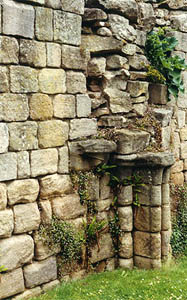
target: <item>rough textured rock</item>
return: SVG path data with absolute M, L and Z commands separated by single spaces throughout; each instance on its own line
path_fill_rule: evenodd
M 30 111 L 30 116 L 32 120 L 44 120 L 51 119 L 53 115 L 53 107 L 51 98 L 47 95 L 43 94 L 33 94 L 30 99 L 29 103 Z
M 129 232 L 130 231 L 132 231 L 133 227 L 133 218 L 132 207 L 130 206 L 126 206 L 128 207 L 119 207 L 118 210 L 120 226 L 121 230 Z
M 85 137 L 93 135 L 96 135 L 97 131 L 97 124 L 96 119 L 89 119 L 85 118 L 83 119 L 75 119 L 70 121 L 70 139 L 72 140 L 78 138 Z M 86 127 L 86 132 L 85 130 Z
M 54 280 L 57 278 L 57 270 L 56 259 L 55 257 L 51 257 L 41 262 L 34 262 L 33 264 L 25 266 L 24 269 L 24 273 L 25 283 L 26 287 L 31 288 L 41 284 L 44 283 Z
M 17 155 L 18 172 L 18 179 L 28 178 L 30 175 L 30 168 L 29 153 L 26 151 L 20 151 L 22 152 L 18 152 Z
M 87 49 L 89 51 L 93 53 L 104 52 L 106 52 L 116 50 L 121 50 L 123 46 L 123 42 L 116 39 L 112 37 L 103 37 L 95 35 L 83 35 L 82 38 L 81 46 L 83 49 Z
M 1 36 L 0 39 L 0 63 L 8 64 L 10 63 L 17 64 L 19 60 L 18 58 L 19 50 L 19 46 L 17 40 L 14 38 L 3 36 Z M 8 56 L 7 54 L 7 50 L 9 54 Z
M 30 299 L 31 297 L 35 297 L 39 296 L 42 292 L 42 289 L 39 287 L 38 287 L 31 289 L 27 290 L 20 294 L 14 297 L 13 300 L 19 300 Z
M 22 40 L 20 42 L 20 62 L 30 66 L 39 67 L 45 67 L 46 65 L 46 50 L 45 43 L 40 42 L 36 41 Z
M 61 2 L 61 8 L 62 10 L 71 12 L 77 14 L 81 14 L 81 16 L 84 12 L 84 0 L 81 0 L 77 2 L 76 1 L 64 0 L 62 1 Z
M 53 43 L 48 43 L 46 44 L 47 56 L 47 66 L 50 67 L 60 67 L 61 65 L 61 46 L 59 44 Z
M 44 224 L 50 224 L 52 217 L 52 213 L 51 202 L 47 200 L 43 201 L 40 201 L 39 204 L 40 211 L 41 217 L 41 222 Z
M 31 162 L 31 173 L 32 177 L 36 177 L 42 175 L 52 174 L 56 172 L 57 172 L 58 158 L 58 153 L 57 149 L 44 149 L 40 150 L 32 151 L 31 154 L 30 158 Z
M 4 210 L 6 208 L 7 204 L 7 189 L 5 184 L 1 183 L 0 184 L 0 210 Z
M 102 10 L 98 8 L 85 8 L 84 12 L 83 21 L 93 21 L 98 20 L 102 21 L 103 20 L 107 20 L 107 14 Z
M 53 39 L 53 13 L 52 9 L 40 7 L 36 7 L 36 36 L 38 40 L 45 41 L 52 41 Z
M 137 230 L 151 232 L 157 232 L 161 231 L 161 208 L 159 207 L 149 207 L 141 206 L 136 209 L 136 212 L 134 221 L 134 225 Z
M 3 153 L 8 151 L 9 139 L 8 128 L 6 124 L 1 123 L 0 126 L 0 138 L 1 142 L 0 147 L 0 153 Z
M 62 174 L 64 173 L 68 173 L 69 171 L 69 158 L 68 147 L 66 146 L 59 148 L 59 160 L 58 169 L 58 173 Z
M 6 209 L 1 211 L 0 212 L 0 238 L 3 238 L 10 237 L 12 233 L 14 226 L 13 213 L 11 209 Z
M 75 94 L 80 93 L 85 94 L 86 92 L 86 78 L 84 74 L 80 72 L 68 71 L 66 74 L 66 78 L 67 92 L 71 94 Z
M 1 94 L 2 92 L 6 92 L 5 93 L 9 91 L 9 79 L 8 68 L 6 67 L 1 66 L 0 69 L 0 90 Z M 1 61 L 1 57 L 0 59 Z
M 156 22 L 156 19 L 155 12 L 154 12 L 152 4 L 148 3 L 138 3 L 139 16 L 139 20 L 138 20 L 141 25 L 145 31 L 151 31 L 151 30 L 154 26 Z
M 17 235 L 6 239 L 0 240 L 1 253 L 0 260 L 0 264 L 6 266 L 6 268 L 10 271 L 14 269 L 16 269 L 26 263 L 31 262 L 32 259 L 34 255 L 34 242 L 32 238 L 28 235 Z
M 106 68 L 109 70 L 121 68 L 126 66 L 128 61 L 127 58 L 119 55 L 111 55 L 107 57 L 106 62 Z
M 161 267 L 161 259 L 152 259 L 138 256 L 134 256 L 134 265 L 139 268 L 142 269 L 160 269 Z
M 42 69 L 39 73 L 39 87 L 41 92 L 44 93 L 50 94 L 65 93 L 66 91 L 66 84 L 65 86 L 66 76 L 65 71 L 61 69 L 51 69 L 45 68 L 47 69 Z
M 123 269 L 128 269 L 132 270 L 134 265 L 133 260 L 132 258 L 128 259 L 121 259 L 120 257 L 119 262 L 119 267 Z
M 5 181 L 15 179 L 17 178 L 17 157 L 16 153 L 6 153 L 4 154 L 0 154 L 0 171 L 1 169 L 0 176 L 0 181 Z
M 93 77 L 91 76 L 96 77 L 101 76 L 105 73 L 106 65 L 106 59 L 103 57 L 98 57 L 100 58 L 95 57 L 91 59 L 88 64 L 88 76 Z
M 33 179 L 26 179 L 24 180 L 16 180 L 10 183 L 8 186 L 7 193 L 8 191 L 8 201 L 9 205 L 13 205 L 19 203 L 28 203 L 36 201 L 37 198 L 39 193 L 39 185 L 37 180 Z
M 128 186 L 123 186 L 120 190 L 120 192 L 118 196 L 118 203 L 122 206 L 131 205 L 133 201 L 133 195 L 132 186 L 130 185 Z
M 129 20 L 121 16 L 113 14 L 109 15 L 109 21 L 110 27 L 113 33 L 113 34 L 117 39 L 122 40 L 134 41 L 136 38 L 136 30 L 130 25 L 129 24 Z
M 62 67 L 65 69 L 86 70 L 87 68 L 87 64 L 90 57 L 89 51 L 86 49 L 84 50 L 74 46 L 66 45 L 62 45 Z
M 53 100 L 54 112 L 54 116 L 58 118 L 74 118 L 75 116 L 75 96 L 71 95 L 66 95 L 58 94 L 60 95 L 56 95 Z
M 20 293 L 24 291 L 24 283 L 23 272 L 21 268 L 17 268 L 19 269 L 14 270 L 11 272 L 6 273 L 2 275 L 1 274 L 0 291 L 0 295 L 1 299 L 9 297 L 16 294 Z
M 38 84 L 38 72 L 36 69 L 24 66 L 11 66 L 10 69 L 10 74 L 11 92 L 16 93 L 27 93 L 38 92 L 39 87 Z
M 123 233 L 121 237 L 120 238 L 120 243 L 119 256 L 123 258 L 131 258 L 133 255 L 133 243 L 132 234 L 130 233 Z
M 90 139 L 83 141 L 71 142 L 71 152 L 74 153 L 80 154 L 89 153 L 106 153 L 115 152 L 116 148 L 116 146 L 115 142 L 106 140 L 104 139 Z
M 127 113 L 131 111 L 132 109 L 132 105 L 130 101 L 130 94 L 124 91 L 119 90 L 112 87 L 110 88 L 106 88 L 104 91 L 105 97 L 109 100 L 110 108 L 113 114 L 114 113 Z
M 77 95 L 76 98 L 77 102 L 76 100 L 77 108 L 77 117 L 89 117 L 89 116 L 91 113 L 91 100 L 88 95 L 84 94 L 86 95 Z
M 158 259 L 161 257 L 161 237 L 160 233 L 148 233 L 139 231 L 135 231 L 134 234 L 134 251 L 135 255 L 138 255 L 149 258 Z
M 91 250 L 90 262 L 93 263 L 95 263 L 104 259 L 112 257 L 114 254 L 114 250 L 112 240 L 110 234 L 104 234 L 100 237 L 99 241 L 100 249 L 98 249 L 98 245 L 95 245 Z

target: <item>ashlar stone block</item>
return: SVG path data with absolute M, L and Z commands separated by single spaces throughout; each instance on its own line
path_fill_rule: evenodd
M 120 238 L 120 244 L 119 253 L 120 257 L 124 258 L 128 258 L 127 259 L 132 257 L 133 255 L 133 243 L 132 234 L 130 233 L 123 233 L 121 237 Z
M 61 5 L 61 0 L 46 0 L 46 6 L 51 7 L 56 9 L 60 9 Z
M 137 268 L 142 269 L 160 269 L 162 265 L 161 263 L 161 259 L 152 259 L 138 256 L 134 256 L 134 264 Z
M 55 43 L 48 43 L 46 44 L 47 54 L 47 66 L 50 67 L 60 67 L 61 65 L 61 46 L 59 44 Z M 71 54 L 70 52 L 69 55 Z
M 132 231 L 133 227 L 133 216 L 132 207 L 130 206 L 126 206 L 128 207 L 120 207 L 119 206 L 118 211 L 120 226 L 121 230 L 128 232 Z
M 54 12 L 54 40 L 62 43 L 67 44 L 78 46 L 81 44 L 81 24 L 82 20 L 81 16 L 71 13 L 63 11 L 59 11 L 57 10 L 55 11 Z
M 68 173 L 69 171 L 69 157 L 68 148 L 69 147 L 66 146 L 62 147 L 58 149 L 59 153 L 59 160 L 58 169 L 58 173 L 62 174 L 64 173 Z
M 1 140 L 0 147 L 0 153 L 3 153 L 8 151 L 9 139 L 8 128 L 6 124 L 2 123 L 0 123 L 0 142 Z
M 130 205 L 132 204 L 133 200 L 133 194 L 132 187 L 131 185 L 129 186 L 122 186 L 122 189 L 121 187 L 120 192 L 118 196 L 118 203 L 123 206 Z
M 26 290 L 22 293 L 18 295 L 11 299 L 15 300 L 19 300 L 28 299 L 39 296 L 42 292 L 42 289 L 39 287 L 35 287 L 37 288 L 31 288 L 33 289 Z
M 31 175 L 32 177 L 36 177 L 42 175 L 52 174 L 56 172 L 57 172 L 58 157 L 58 153 L 57 149 L 43 149 L 41 150 L 36 150 L 31 152 Z
M 158 259 L 161 257 L 161 234 L 159 233 L 148 233 L 139 231 L 135 231 L 134 234 L 134 251 L 135 255 L 138 255 L 149 258 Z
M 28 99 L 26 95 L 16 94 L 6 93 L 2 93 L 4 94 L 0 94 L 0 120 L 3 121 L 11 122 L 12 121 L 26 121 L 29 116 L 29 112 Z
M 40 90 L 42 93 L 51 94 L 65 93 L 66 91 L 66 84 L 65 86 L 66 76 L 65 71 L 61 69 L 49 69 L 48 68 L 41 70 L 39 73 L 39 86 Z
M 8 193 L 8 201 L 9 205 L 13 205 L 19 203 L 28 203 L 36 201 L 37 198 L 39 193 L 39 185 L 37 180 L 33 179 L 25 179 L 23 180 L 16 180 L 14 181 L 9 184 L 7 189 Z
M 53 120 L 49 121 L 44 121 L 39 123 L 38 133 L 38 137 L 39 145 L 41 148 L 48 148 L 52 147 L 63 146 L 68 139 L 69 127 L 67 123 L 59 120 Z
M 17 155 L 18 172 L 18 177 L 19 179 L 28 178 L 30 177 L 30 168 L 29 153 L 26 151 L 20 151 L 22 152 L 18 152 Z
M 33 202 L 35 203 L 20 204 L 16 205 L 13 207 L 14 217 L 14 233 L 17 234 L 27 232 L 34 230 L 37 230 L 40 224 L 40 214 L 37 203 Z
M 81 39 L 81 48 L 89 50 L 92 53 L 97 53 L 103 51 L 116 51 L 121 50 L 124 45 L 122 41 L 118 40 L 113 37 L 104 37 L 96 35 L 83 35 Z
M 30 116 L 32 120 L 47 120 L 52 118 L 53 114 L 53 106 L 51 98 L 48 95 L 44 94 L 37 93 L 32 95 L 29 102 L 30 112 Z
M 0 69 L 0 93 L 3 93 L 1 92 L 5 93 L 9 91 L 9 77 L 8 68 L 3 66 L 1 66 Z M 1 54 L 1 50 L 0 52 Z
M 46 50 L 45 43 L 36 41 L 24 40 L 22 39 L 20 42 L 20 62 L 27 65 L 35 67 L 45 67 L 46 65 Z
M 128 259 L 119 259 L 119 267 L 123 269 L 128 269 L 132 270 L 134 265 L 133 260 L 132 258 Z
M 85 48 L 84 50 L 79 47 L 72 46 L 63 44 L 62 47 L 62 67 L 65 69 L 85 70 L 87 69 L 87 64 L 90 58 L 90 53 Z
M 78 95 L 76 96 L 77 102 L 77 116 L 80 117 L 89 117 L 89 116 L 91 113 L 91 100 L 89 96 L 87 95 Z
M 0 264 L 6 266 L 6 268 L 10 271 L 14 269 L 16 269 L 26 263 L 30 262 L 32 259 L 34 255 L 34 242 L 31 236 L 27 235 L 23 234 L 25 235 L 19 235 L 4 239 L 0 240 L 1 253 L 0 260 Z
M 19 3 L 15 3 L 15 1 L 9 0 L 3 0 L 3 6 L 2 4 L 3 10 L 3 33 L 7 35 L 16 35 L 28 38 L 33 38 L 34 34 L 34 9 L 31 5 L 27 5 Z
M 0 290 L 0 297 L 1 299 L 6 298 L 19 293 L 23 292 L 25 288 L 24 285 L 23 270 L 20 268 L 17 269 L 12 271 L 1 275 Z
M 16 153 L 6 153 L 4 154 L 0 154 L 0 171 L 1 169 L 0 176 L 0 181 L 5 181 L 15 179 L 17 178 L 17 157 Z
M 135 216 L 134 221 L 134 225 L 137 230 L 151 232 L 157 232 L 161 231 L 161 208 L 159 207 L 153 207 L 139 206 L 141 207 L 137 207 Z
M 36 7 L 36 27 L 35 31 L 37 39 L 41 41 L 52 41 L 53 39 L 53 10 L 49 8 L 40 7 Z
M 39 204 L 41 216 L 41 222 L 44 224 L 50 224 L 52 219 L 52 211 L 51 202 L 48 200 L 44 200 L 46 201 L 40 201 Z
M 86 78 L 84 74 L 80 72 L 68 71 L 66 74 L 66 78 L 67 92 L 71 94 L 73 94 L 82 93 L 82 94 L 86 93 Z
M 114 256 L 114 249 L 112 240 L 110 234 L 107 233 L 102 235 L 99 240 L 100 249 L 98 249 L 98 245 L 93 246 L 91 250 L 90 262 L 92 263 L 96 263 L 97 262 Z
M 7 189 L 5 184 L 1 183 L 0 184 L 0 211 L 5 209 L 7 205 Z
M 32 68 L 24 66 L 11 66 L 10 69 L 10 86 L 11 92 L 16 93 L 27 93 L 38 92 L 39 87 L 38 84 L 38 71 Z
M 0 39 L 0 63 L 4 64 L 8 64 L 10 63 L 14 64 L 18 64 L 19 58 L 18 60 L 19 50 L 19 46 L 17 40 L 14 38 L 9 37 L 5 36 L 1 36 Z
M 58 118 L 74 118 L 75 116 L 75 96 L 71 95 L 64 95 L 60 94 L 55 96 L 53 101 L 54 111 L 54 116 Z
M 71 0 L 65 0 L 61 1 L 61 9 L 65 11 L 71 12 L 76 14 L 80 14 L 83 15 L 84 13 L 84 0 L 75 1 Z
M 91 59 L 88 64 L 88 76 L 93 77 L 91 76 L 96 77 L 102 76 L 105 72 L 106 66 L 106 59 L 103 57 L 95 57 Z
M 23 123 L 21 122 L 15 122 L 17 123 L 11 122 L 13 123 L 8 124 L 9 129 L 10 141 L 10 149 L 13 150 L 19 150 L 17 151 L 25 150 L 29 150 L 36 149 L 38 148 L 37 131 L 38 127 L 36 122 L 28 121 Z
M 12 233 L 14 228 L 14 224 L 13 213 L 11 209 L 7 209 L 0 211 L 0 238 L 3 238 L 10 237 Z
M 96 119 L 89 119 L 85 118 L 83 119 L 75 119 L 70 121 L 70 138 L 71 140 L 83 137 L 94 135 L 97 133 L 97 124 Z M 86 131 L 85 129 L 86 127 Z
M 28 265 L 24 267 L 24 273 L 25 283 L 27 288 L 31 288 L 41 284 L 44 283 L 54 280 L 57 278 L 57 268 L 56 259 L 55 257 L 51 257 L 47 259 L 40 262 L 35 262 L 32 264 Z

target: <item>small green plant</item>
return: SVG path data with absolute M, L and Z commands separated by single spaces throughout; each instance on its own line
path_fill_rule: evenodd
M 94 168 L 94 173 L 100 176 L 104 176 L 102 175 L 106 174 L 110 175 L 112 173 L 110 172 L 112 168 L 113 169 L 117 167 L 116 165 L 107 165 L 106 163 L 102 163 L 98 165 L 97 165 L 95 169 Z
M 151 64 L 151 70 L 148 69 L 148 78 L 153 82 L 160 82 L 166 84 L 168 88 L 169 95 L 173 95 L 177 99 L 180 92 L 184 93 L 184 87 L 183 82 L 181 76 L 181 72 L 187 68 L 187 65 L 185 64 L 185 60 L 176 55 L 172 56 L 172 52 L 178 43 L 177 39 L 175 37 L 171 37 L 167 35 L 168 31 L 168 28 L 159 28 L 158 31 L 151 31 L 147 36 L 145 47 L 145 53 L 147 57 Z
M 4 266 L 0 266 L 0 273 L 2 273 L 6 271 L 7 270 Z
M 107 224 L 105 220 L 97 221 L 96 216 L 95 216 L 87 222 L 84 221 L 83 223 L 83 227 L 85 234 L 85 238 L 86 242 L 88 245 L 92 244 L 96 242 L 98 243 L 99 234 L 106 228 Z

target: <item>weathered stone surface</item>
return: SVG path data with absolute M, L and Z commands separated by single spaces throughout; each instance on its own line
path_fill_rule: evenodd
M 134 265 L 139 268 L 142 269 L 157 269 L 161 268 L 161 259 L 152 259 L 138 256 L 134 256 Z
M 148 88 L 149 84 L 148 82 L 138 81 L 128 81 L 127 86 L 127 91 L 130 93 L 131 97 L 138 97 L 142 95 L 145 95 L 147 99 L 145 100 L 148 100 Z
M 162 183 L 163 171 L 165 169 L 161 168 L 153 168 L 151 172 L 152 174 L 152 181 L 153 185 L 160 185 Z
M 53 43 L 48 43 L 46 44 L 47 56 L 47 66 L 50 67 L 60 67 L 61 65 L 61 46 L 59 44 Z
M 26 287 L 30 288 L 41 284 L 44 283 L 48 282 L 57 278 L 57 270 L 56 259 L 55 257 L 51 257 L 41 262 L 35 262 L 32 264 L 28 265 L 24 267 L 24 271 L 25 283 Z
M 134 131 L 126 129 L 119 129 L 121 130 L 117 130 L 118 137 L 118 141 L 117 146 L 118 144 L 117 151 L 117 152 L 123 154 L 127 154 L 134 153 L 142 151 L 148 146 L 150 138 L 150 134 L 148 132 L 135 130 Z
M 160 233 L 148 233 L 139 231 L 135 231 L 134 234 L 134 251 L 135 255 L 138 255 L 149 258 L 158 259 L 161 257 L 161 237 Z
M 88 64 L 88 76 L 93 77 L 98 77 L 102 76 L 105 72 L 106 66 L 106 59 L 103 57 L 95 57 L 91 59 Z
M 127 120 L 126 118 L 122 116 L 117 116 L 118 115 L 114 116 L 102 116 L 98 122 L 98 126 L 110 127 L 114 127 L 119 128 L 125 127 L 125 124 L 127 124 Z
M 52 213 L 51 202 L 47 200 L 43 201 L 40 201 L 39 204 L 40 211 L 41 217 L 41 222 L 44 224 L 50 224 L 52 219 Z
M 162 231 L 161 234 L 162 248 L 161 250 L 162 256 L 168 256 L 170 251 L 170 243 L 171 231 Z
M 162 203 L 163 205 L 171 203 L 170 202 L 170 186 L 167 182 L 166 184 L 162 184 Z
M 175 48 L 175 50 L 185 52 L 187 52 L 187 49 L 185 47 L 186 43 L 187 33 L 185 33 L 177 31 L 172 31 L 168 34 L 171 36 L 173 36 L 177 39 L 178 43 Z
M 62 174 L 64 173 L 68 173 L 69 171 L 69 158 L 68 147 L 66 146 L 59 148 L 59 158 L 58 169 L 58 173 Z
M 26 64 L 30 66 L 39 67 L 45 67 L 46 65 L 46 50 L 45 43 L 40 42 L 36 41 L 25 40 L 21 40 L 20 43 L 20 62 Z
M 123 68 L 127 65 L 128 59 L 125 57 L 118 55 L 111 55 L 106 58 L 106 68 L 109 70 L 121 68 Z
M 8 151 L 9 139 L 8 128 L 6 124 L 2 123 L 0 123 L 0 138 L 1 142 L 0 147 L 0 153 L 3 153 Z
M 170 230 L 171 228 L 171 222 L 170 209 L 170 205 L 163 205 L 162 208 L 162 230 Z
M 42 292 L 42 289 L 39 287 L 38 287 L 31 289 L 27 290 L 22 293 L 18 295 L 11 299 L 14 300 L 21 300 L 30 299 L 30 298 L 39 296 Z
M 102 10 L 98 8 L 85 8 L 83 17 L 83 21 L 94 21 L 98 20 L 102 21 L 103 20 L 107 20 L 107 14 Z
M 171 182 L 175 185 L 183 185 L 184 183 L 184 173 L 182 172 L 177 173 L 171 174 Z
M 120 236 L 120 241 L 119 256 L 123 258 L 131 258 L 133 255 L 133 243 L 132 234 L 130 233 L 123 233 L 121 237 Z
M 57 246 L 54 246 L 53 249 L 49 248 L 46 244 L 44 244 L 37 232 L 34 234 L 35 250 L 35 259 L 39 261 L 43 260 L 51 256 L 60 252 L 61 250 L 61 248 Z
M 161 205 L 161 187 L 160 185 L 156 186 L 153 185 L 151 188 L 151 200 L 150 204 L 153 206 L 157 206 Z
M 36 177 L 42 175 L 52 174 L 56 172 L 57 172 L 58 158 L 58 153 L 57 149 L 43 149 L 41 150 L 32 151 L 31 154 L 31 175 L 32 177 Z
M 12 233 L 14 226 L 13 213 L 11 209 L 6 209 L 1 211 L 0 212 L 0 238 L 3 238 L 10 237 Z
M 53 39 L 53 13 L 52 9 L 48 8 L 38 7 L 36 7 L 36 36 L 38 40 L 45 41 L 52 41 Z
M 106 200 L 104 199 L 110 198 L 111 192 L 111 190 L 109 184 L 110 176 L 106 174 L 105 174 L 101 177 L 100 182 L 100 199 L 102 200 Z
M 79 195 L 75 194 L 71 194 L 69 195 L 53 199 L 52 202 L 52 206 L 53 214 L 58 218 L 63 219 L 63 220 L 76 218 L 86 213 L 86 207 L 81 205 L 80 203 L 80 199 Z
M 104 52 L 106 52 L 116 50 L 121 50 L 123 46 L 123 42 L 118 40 L 113 37 L 103 37 L 95 35 L 83 35 L 82 38 L 81 46 L 83 49 L 87 49 L 89 51 L 93 53 Z
M 54 116 L 58 118 L 74 118 L 75 116 L 75 96 L 71 95 L 66 95 L 58 94 L 60 95 L 56 95 L 53 100 L 54 112 Z
M 28 38 L 33 38 L 34 32 L 34 8 L 30 5 L 18 4 L 11 0 L 5 0 L 7 1 L 3 1 L 3 33 L 7 35 L 16 35 Z M 14 16 L 14 18 L 11 17 Z
M 107 198 L 109 199 L 100 200 L 96 202 L 96 207 L 98 212 L 109 211 L 110 208 L 113 200 L 113 198 Z
M 60 284 L 60 281 L 59 280 L 55 280 L 53 281 L 52 281 L 48 283 L 42 285 L 42 290 L 45 292 L 55 288 L 56 286 Z
M 19 203 L 28 203 L 36 201 L 37 198 L 39 193 L 39 185 L 37 180 L 33 179 L 25 179 L 23 180 L 16 180 L 10 183 L 8 186 L 7 193 L 8 191 L 8 201 L 9 205 L 13 205 Z
M 182 143 L 181 144 L 181 157 L 182 159 L 186 159 L 187 157 L 187 142 L 186 141 Z
M 32 120 L 44 120 L 51 119 L 53 115 L 53 106 L 51 98 L 47 95 L 37 93 L 39 94 L 33 94 L 30 99 L 29 103 L 30 111 L 30 116 Z
M 183 160 L 178 160 L 180 161 L 176 161 L 175 163 L 171 168 L 171 172 L 174 173 L 178 173 L 183 171 Z
M 0 90 L 1 94 L 2 92 L 6 92 L 5 93 L 9 91 L 9 79 L 8 68 L 6 67 L 1 66 L 0 69 Z
M 117 93 L 119 89 L 119 91 L 126 91 L 127 83 L 127 79 L 129 78 L 130 74 L 128 70 L 123 69 L 116 71 L 106 71 L 103 77 L 103 82 L 104 92 L 108 93 L 112 90 L 114 90 L 113 94 Z
M 166 127 L 166 126 L 170 125 L 170 123 L 172 115 L 172 110 L 160 108 L 155 108 L 153 111 L 154 114 L 157 120 L 158 119 L 161 123 L 162 127 Z
M 132 42 L 133 41 L 136 39 L 136 30 L 130 25 L 129 24 L 129 20 L 121 16 L 114 14 L 109 14 L 109 24 L 114 36 L 119 40 L 127 40 Z
M 70 138 L 71 140 L 83 137 L 94 135 L 97 133 L 97 124 L 96 119 L 89 119 L 85 118 L 83 119 L 75 119 L 70 121 Z M 86 127 L 86 131 L 85 129 Z
M 181 129 L 180 132 L 180 137 L 182 142 L 185 141 L 187 141 L 187 127 L 185 127 Z
M 40 222 L 40 213 L 38 208 L 37 203 L 28 203 L 26 204 L 20 204 L 16 205 L 13 207 L 14 215 L 14 232 L 15 234 L 22 233 L 38 229 Z
M 172 127 L 168 126 L 166 127 L 165 127 L 161 129 L 161 133 L 162 145 L 163 149 L 168 149 L 170 148 L 171 140 L 171 128 Z
M 10 149 L 13 150 L 19 150 L 17 151 L 26 150 L 36 149 L 38 148 L 37 131 L 37 123 L 35 122 L 28 121 L 23 123 L 19 122 L 13 122 L 9 124 L 8 125 L 9 129 L 10 143 Z
M 129 270 L 133 269 L 134 263 L 133 264 L 133 259 L 131 258 L 129 259 L 119 259 L 119 267 L 123 269 L 131 269 Z
M 90 58 L 90 57 L 89 50 L 88 52 L 86 48 L 85 50 L 78 48 L 80 47 L 69 46 L 71 45 L 62 45 L 62 67 L 66 69 L 85 70 L 87 69 L 87 64 Z
M 0 260 L 0 264 L 6 266 L 9 272 L 10 271 L 14 269 L 16 269 L 26 263 L 31 262 L 32 259 L 34 255 L 34 242 L 32 238 L 28 235 L 17 235 L 6 239 L 0 240 L 1 253 Z
M 84 0 L 80 0 L 76 2 L 77 1 L 70 0 L 72 1 L 68 0 L 65 0 L 61 1 L 61 8 L 62 10 L 71 12 L 77 14 L 82 14 L 80 15 L 84 14 Z
M 0 210 L 4 210 L 6 208 L 7 204 L 7 189 L 5 184 L 1 183 L 0 184 Z
M 26 95 L 16 94 L 2 93 L 4 94 L 0 94 L 0 120 L 5 121 L 9 121 L 7 122 L 14 121 L 26 121 L 29 115 L 28 99 Z
M 41 199 L 50 199 L 54 198 L 59 197 L 62 195 L 68 194 L 72 192 L 72 184 L 69 175 L 61 175 L 55 174 L 53 175 L 49 175 L 45 177 L 41 178 L 40 183 L 41 187 L 40 196 Z
M 11 87 L 10 85 L 11 91 L 11 92 L 16 93 L 27 93 L 38 92 L 39 87 L 38 84 L 38 71 L 32 68 L 24 66 L 11 66 L 10 69 L 10 79 Z
M 137 51 L 138 48 L 137 47 L 135 44 L 128 43 L 127 42 L 123 48 L 122 47 L 122 52 L 126 55 L 130 55 L 130 56 L 134 55 Z
M 19 46 L 17 40 L 14 38 L 3 36 L 1 36 L 0 39 L 0 63 L 5 64 L 14 63 L 12 64 L 17 64 L 19 60 L 18 58 L 19 52 Z M 9 53 L 9 55 L 6 54 Z
M 152 4 L 146 3 L 138 3 L 139 15 L 139 25 L 140 23 L 144 30 L 145 31 L 151 31 L 151 30 L 154 26 L 156 22 L 156 18 L 154 10 Z
M 61 0 L 46 0 L 45 3 L 46 1 L 46 6 L 51 7 L 56 9 L 60 9 L 61 7 Z
M 23 272 L 21 268 L 14 270 L 11 272 L 6 273 L 1 275 L 0 290 L 0 295 L 1 299 L 6 298 L 8 297 L 24 291 L 24 283 Z
M 184 8 L 182 9 L 186 10 L 186 1 L 184 0 L 174 1 L 176 0 L 169 0 L 168 3 L 169 7 L 173 9 L 179 9 Z
M 52 147 L 63 146 L 67 140 L 68 139 L 69 127 L 67 123 L 59 120 L 52 120 L 50 121 L 44 121 L 39 123 L 38 132 L 38 136 L 39 146 L 42 148 L 48 148 Z
M 81 44 L 81 16 L 67 12 L 63 11 L 59 11 L 58 10 L 54 11 L 54 40 L 63 43 L 77 46 Z
M 140 54 L 136 54 L 132 56 L 130 56 L 128 57 L 129 61 L 129 65 L 134 69 L 137 70 L 141 70 L 145 68 L 144 66 L 148 65 L 148 61 L 146 57 L 144 55 Z
M 28 178 L 30 175 L 30 168 L 29 153 L 25 151 L 22 151 L 17 153 L 17 157 L 18 173 L 18 177 L 19 179 Z
M 161 208 L 159 207 L 150 207 L 140 206 L 142 207 L 137 207 L 134 221 L 134 225 L 137 230 L 151 232 L 157 232 L 161 231 Z
M 0 154 L 0 171 L 1 169 L 0 176 L 0 181 L 5 181 L 15 179 L 17 178 L 17 157 L 16 153 L 7 153 L 5 154 Z
M 177 117 L 178 127 L 181 128 L 185 126 L 185 111 L 179 110 L 178 109 Z
M 80 72 L 68 71 L 66 74 L 66 78 L 67 92 L 71 94 L 84 93 L 82 94 L 86 93 L 87 89 L 86 88 L 86 78 L 84 74 Z
M 110 108 L 113 114 L 114 113 L 126 113 L 132 110 L 132 105 L 130 101 L 130 97 L 129 93 L 122 91 L 121 91 L 117 89 L 113 89 L 112 87 L 104 90 L 105 95 L 108 100 L 109 98 Z
M 89 140 L 73 142 L 71 143 L 71 147 L 70 149 L 71 153 L 79 154 L 90 153 L 108 153 L 113 152 L 116 150 L 116 146 L 115 142 L 106 140 L 104 139 L 87 139 Z
M 39 87 L 41 92 L 44 93 L 51 94 L 64 93 L 66 92 L 66 88 L 65 84 L 66 78 L 65 71 L 61 69 L 49 69 L 48 68 L 41 70 L 39 73 Z
M 122 206 L 131 205 L 133 201 L 133 199 L 132 186 L 130 185 L 128 186 L 122 186 L 121 190 L 120 188 L 120 193 L 118 195 L 118 203 Z
M 127 231 L 132 231 L 133 227 L 133 217 L 132 208 L 131 206 L 127 206 L 125 207 L 119 207 L 118 210 L 120 226 L 121 230 L 125 231 L 129 232 Z
M 89 96 L 85 94 L 86 95 L 78 95 L 76 96 L 77 104 L 77 117 L 89 117 L 89 116 L 91 113 L 91 100 Z
M 166 104 L 168 100 L 167 93 L 167 86 L 162 84 L 149 84 L 149 96 L 150 94 L 149 102 L 153 104 Z
M 110 234 L 103 234 L 99 239 L 100 250 L 99 248 L 98 250 L 98 245 L 95 245 L 91 250 L 90 262 L 93 263 L 95 263 L 104 259 L 112 257 L 114 254 L 114 249 L 112 240 Z

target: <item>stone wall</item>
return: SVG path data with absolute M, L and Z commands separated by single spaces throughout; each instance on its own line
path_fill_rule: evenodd
M 186 123 L 187 91 L 176 101 L 167 102 L 165 88 L 161 86 L 154 87 L 148 83 L 144 65 L 148 63 L 144 53 L 146 33 L 156 26 L 171 26 L 179 42 L 175 52 L 185 58 L 186 54 L 185 42 L 187 34 L 185 23 L 187 17 L 185 1 L 169 1 L 165 4 L 159 5 L 154 1 L 116 0 L 78 0 L 74 1 L 48 0 L 0 0 L 0 7 L 0 122 L 0 262 L 0 266 L 3 265 L 9 270 L 1 276 L 0 289 L 0 298 L 26 299 L 58 284 L 56 253 L 52 253 L 35 237 L 40 225 L 49 223 L 53 215 L 78 227 L 88 218 L 88 205 L 80 205 L 80 198 L 71 181 L 70 173 L 90 171 L 101 163 L 116 164 L 119 177 L 123 179 L 138 173 L 144 179 L 139 196 L 140 208 L 133 205 L 137 190 L 131 184 L 124 186 L 118 193 L 118 204 L 117 208 L 121 233 L 119 242 L 120 246 L 116 255 L 111 234 L 108 227 L 99 236 L 99 244 L 89 248 L 89 263 L 99 270 L 111 270 L 118 266 L 129 268 L 135 266 L 147 268 L 161 267 L 161 261 L 167 259 L 169 252 L 169 239 L 171 230 L 169 200 L 169 169 L 174 162 L 172 152 L 176 161 L 172 168 L 171 181 L 178 185 L 187 182 L 187 128 Z M 112 204 L 114 199 L 114 192 L 108 185 L 109 178 L 106 174 L 101 177 L 94 176 L 89 183 L 89 200 L 95 204 L 97 212 L 97 220 L 110 220 L 113 216 Z M 86 263 L 78 267 L 76 271 L 64 273 L 64 279 L 81 277 L 87 273 Z M 187 70 L 182 74 L 187 87 Z

